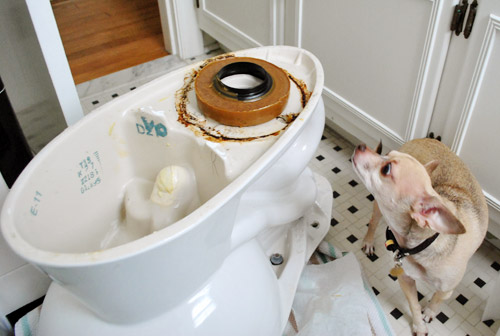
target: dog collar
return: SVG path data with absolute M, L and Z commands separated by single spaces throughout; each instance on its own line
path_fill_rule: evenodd
M 422 251 L 432 244 L 436 239 L 440 235 L 437 233 L 423 241 L 422 243 L 415 247 L 410 249 L 400 247 L 392 231 L 387 226 L 386 233 L 386 240 L 385 245 L 387 250 L 395 253 L 395 260 L 399 261 L 403 258 L 409 255 L 413 255 L 418 253 Z

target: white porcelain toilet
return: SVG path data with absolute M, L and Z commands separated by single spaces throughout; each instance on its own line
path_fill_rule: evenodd
M 322 100 L 323 70 L 316 57 L 303 49 L 279 46 L 251 49 L 220 57 L 244 56 L 263 59 L 286 70 L 290 78 L 290 95 L 285 109 L 279 117 L 260 125 L 248 127 L 225 126 L 207 118 L 199 111 L 192 87 L 193 76 L 210 60 L 168 74 L 102 106 L 62 133 L 37 155 L 17 180 L 5 203 L 1 218 L 3 235 L 13 250 L 53 279 L 42 308 L 38 334 L 43 336 L 84 335 L 280 335 L 287 321 L 300 274 L 309 257 L 328 231 L 332 204 L 332 190 L 327 180 L 306 167 L 318 147 L 324 127 L 324 109 Z

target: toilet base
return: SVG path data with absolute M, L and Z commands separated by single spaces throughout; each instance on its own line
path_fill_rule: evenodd
M 327 234 L 330 224 L 332 201 L 332 190 L 328 181 L 322 176 L 314 174 L 314 178 L 317 188 L 316 200 L 300 219 L 287 224 L 271 228 L 233 250 L 221 267 L 196 293 L 175 308 L 145 322 L 128 324 L 112 324 L 101 319 L 65 289 L 56 283 L 52 283 L 46 296 L 41 313 L 38 332 L 39 336 L 86 335 L 126 336 L 140 335 L 279 335 L 286 325 L 298 282 L 303 268 L 314 251 Z M 282 265 L 273 266 L 270 262 L 270 256 L 275 253 L 281 254 L 285 260 Z

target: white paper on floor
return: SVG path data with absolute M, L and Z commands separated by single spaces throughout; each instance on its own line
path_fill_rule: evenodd
M 341 258 L 321 265 L 307 265 L 302 274 L 292 308 L 295 315 L 295 320 L 299 331 L 297 335 L 303 336 L 308 335 L 312 336 L 335 335 L 383 335 L 392 334 L 392 330 L 380 323 L 379 310 L 365 290 L 359 264 L 354 254 L 350 253 Z

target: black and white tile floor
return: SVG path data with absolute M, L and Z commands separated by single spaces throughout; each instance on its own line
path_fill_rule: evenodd
M 130 68 L 126 69 L 77 85 L 77 90 L 83 110 L 85 115 L 106 103 L 146 83 L 167 73 L 190 64 L 198 62 L 210 57 L 215 56 L 224 52 L 216 45 L 211 45 L 212 49 L 205 54 L 185 60 L 175 55 L 170 55 Z
M 381 223 L 377 229 L 375 245 L 375 255 L 369 258 L 361 251 L 362 241 L 371 215 L 373 198 L 358 178 L 352 169 L 350 158 L 354 149 L 353 145 L 327 127 L 322 140 L 315 156 L 310 165 L 313 170 L 324 176 L 330 181 L 333 191 L 333 204 L 331 226 L 326 239 L 341 250 L 353 252 L 357 258 L 391 324 L 396 335 L 411 335 L 411 315 L 409 307 L 396 279 L 389 276 L 389 270 L 393 266 L 391 254 L 385 250 L 385 223 Z M 471 335 L 495 335 L 500 326 L 500 321 L 480 321 L 494 280 L 499 276 L 500 264 L 500 251 L 486 241 L 471 259 L 466 275 L 450 299 L 441 306 L 441 311 L 428 326 L 430 335 Z M 433 294 L 432 289 L 424 283 L 417 282 L 420 304 L 424 306 Z

